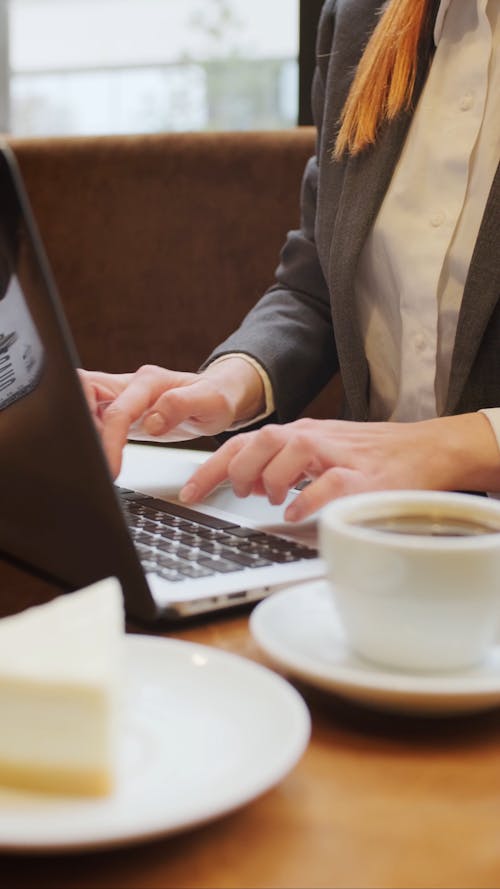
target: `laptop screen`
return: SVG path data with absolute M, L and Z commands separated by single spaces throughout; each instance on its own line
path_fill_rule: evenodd
M 154 606 L 121 513 L 104 456 L 75 369 L 78 359 L 14 160 L 8 148 L 0 149 L 0 454 L 1 474 L 0 551 L 60 581 L 68 590 L 114 574 L 123 585 L 128 612 L 147 618 L 153 615 Z

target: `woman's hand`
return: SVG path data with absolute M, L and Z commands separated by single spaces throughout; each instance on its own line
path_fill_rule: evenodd
M 257 371 L 247 362 L 237 357 L 233 357 L 209 366 L 200 374 L 177 372 L 155 366 L 143 366 L 133 374 L 112 374 L 81 370 L 79 374 L 88 404 L 101 437 L 111 470 L 115 476 L 119 473 L 123 448 L 133 428 L 137 429 L 139 438 L 141 432 L 162 441 L 180 441 L 203 435 L 213 435 L 225 430 L 236 422 L 242 422 L 258 414 L 264 401 L 263 384 Z
M 291 521 L 303 520 L 331 500 L 344 495 L 365 491 L 393 489 L 500 490 L 500 452 L 489 421 L 483 414 L 476 413 L 411 423 L 365 423 L 304 419 L 283 426 L 269 425 L 257 431 L 238 435 L 227 442 L 197 470 L 181 492 L 181 499 L 185 504 L 199 501 L 224 480 L 229 479 L 236 494 L 241 497 L 254 493 L 266 495 L 272 504 L 281 504 L 292 487 L 305 478 L 310 481 L 287 508 L 285 518 Z

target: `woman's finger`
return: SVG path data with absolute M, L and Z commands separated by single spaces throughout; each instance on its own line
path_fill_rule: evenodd
M 127 386 L 116 397 L 102 413 L 102 435 L 103 445 L 114 474 L 118 474 L 121 464 L 122 450 L 126 443 L 130 427 L 141 418 L 146 409 L 156 400 L 165 384 L 165 379 L 161 373 L 156 373 L 154 368 L 151 372 L 142 369 L 131 377 Z
M 240 436 L 235 436 L 223 445 L 207 460 L 199 467 L 180 491 L 179 498 L 183 503 L 190 504 L 201 501 L 219 485 L 228 478 L 228 469 L 236 454 L 245 446 L 245 442 L 253 433 Z
M 324 471 L 317 479 L 310 482 L 297 496 L 287 508 L 284 515 L 286 521 L 299 522 L 304 520 L 312 515 L 333 499 L 366 490 L 365 481 L 359 472 L 343 467 L 334 467 Z
M 237 451 L 228 467 L 228 475 L 236 495 L 240 497 L 245 497 L 252 493 L 257 483 L 261 482 L 265 490 L 263 475 L 267 466 L 276 456 L 286 444 L 289 433 L 287 427 L 272 424 L 247 436 L 244 446 Z
M 230 425 L 232 418 L 229 413 L 229 409 L 223 395 L 212 387 L 207 381 L 198 376 L 194 376 L 193 381 L 186 385 L 181 385 L 162 393 L 156 401 L 150 407 L 143 418 L 142 427 L 148 434 L 162 435 L 182 426 L 193 435 L 202 434 L 212 435 L 222 431 Z
M 261 482 L 267 496 L 271 503 L 275 505 L 281 504 L 285 499 L 290 489 L 302 479 L 312 477 L 323 469 L 322 463 L 316 454 L 318 441 L 306 432 L 293 430 L 281 449 L 277 451 L 271 460 L 270 459 L 262 472 Z

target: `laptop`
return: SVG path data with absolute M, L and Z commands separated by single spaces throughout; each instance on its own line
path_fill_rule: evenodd
M 79 361 L 14 157 L 8 145 L 0 144 L 0 455 L 1 475 L 0 552 L 58 582 L 66 590 L 78 588 L 110 575 L 121 581 L 128 615 L 146 623 L 163 617 L 172 621 L 257 601 L 279 587 L 321 576 L 324 570 L 315 548 L 314 524 L 297 527 L 284 525 L 281 511 L 259 498 L 240 500 L 224 485 L 204 505 L 187 509 L 174 496 L 195 466 L 176 450 L 171 457 L 164 448 L 133 444 L 126 447 L 124 470 L 114 484 L 76 371 Z

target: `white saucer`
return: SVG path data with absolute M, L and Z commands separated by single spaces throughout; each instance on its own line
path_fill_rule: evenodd
M 294 586 L 272 595 L 258 605 L 251 615 L 250 627 L 256 641 L 277 665 L 292 676 L 320 688 L 372 707 L 400 712 L 439 716 L 485 710 L 500 705 L 500 646 L 496 647 L 485 662 L 475 668 L 453 673 L 433 674 L 404 673 L 381 668 L 357 656 L 350 650 L 325 581 L 316 581 Z
M 0 789 L 0 851 L 64 852 L 110 847 L 174 833 L 204 823 L 244 805 L 279 782 L 291 770 L 307 746 L 310 732 L 310 715 L 300 695 L 280 676 L 253 662 L 218 650 L 181 641 L 142 636 L 126 636 L 126 667 L 122 742 L 119 754 L 118 787 L 113 795 L 103 800 L 59 797 Z

